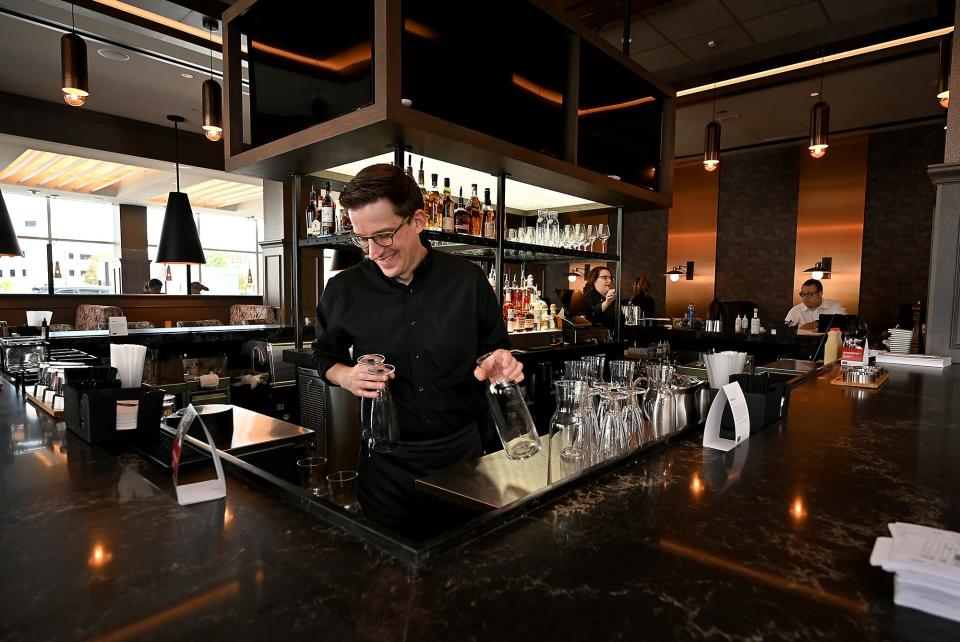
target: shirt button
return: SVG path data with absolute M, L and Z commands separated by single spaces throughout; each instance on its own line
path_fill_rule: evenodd
M 419 353 L 415 355 L 415 359 L 418 360 L 420 359 L 420 355 Z
M 414 326 L 416 325 L 416 321 L 415 320 L 410 322 L 410 326 Z
M 422 387 L 418 387 L 418 392 L 421 392 L 421 394 L 424 390 L 425 389 L 421 386 Z

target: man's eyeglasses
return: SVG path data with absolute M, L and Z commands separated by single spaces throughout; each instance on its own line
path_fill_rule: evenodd
M 817 295 L 821 293 L 819 292 L 807 292 L 801 291 L 798 293 L 800 297 L 804 299 L 816 296 Z
M 410 218 L 405 218 L 392 232 L 383 232 L 368 236 L 352 235 L 348 238 L 352 243 L 358 247 L 366 254 L 369 249 L 369 242 L 372 241 L 377 245 L 384 248 L 392 246 L 394 241 L 394 237 L 401 227 L 410 221 Z

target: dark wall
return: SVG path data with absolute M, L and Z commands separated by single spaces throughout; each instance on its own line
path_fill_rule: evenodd
M 617 287 L 621 298 L 629 298 L 632 294 L 633 280 L 640 274 L 646 275 L 650 283 L 658 317 L 665 315 L 666 295 L 666 278 L 663 274 L 666 269 L 667 256 L 668 210 L 652 210 L 624 214 L 624 231 L 621 282 Z
M 859 311 L 874 334 L 895 324 L 900 305 L 926 299 L 929 271 L 929 251 L 936 192 L 927 175 L 927 166 L 942 161 L 945 133 L 941 125 L 931 125 L 871 135 L 869 145 Z
M 725 155 L 721 161 L 719 182 L 715 297 L 721 300 L 751 301 L 758 306 L 762 324 L 766 326 L 781 320 L 791 307 L 796 244 L 796 230 L 799 189 L 799 170 L 800 150 L 793 146 Z

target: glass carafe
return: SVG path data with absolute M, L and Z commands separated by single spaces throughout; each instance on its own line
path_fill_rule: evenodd
M 390 392 L 388 384 L 382 389 L 378 390 L 377 397 L 371 400 L 370 409 L 370 420 L 368 434 L 369 448 L 374 452 L 385 453 L 393 452 L 400 447 L 399 430 L 399 421 L 395 403 Z M 387 376 L 395 370 L 393 365 L 383 363 L 371 366 L 368 372 L 382 376 Z
M 361 433 L 362 439 L 369 439 L 371 399 L 364 397 L 360 397 L 359 402 Z M 370 367 L 385 363 L 385 357 L 381 354 L 366 354 L 357 358 L 357 363 L 361 365 Z
M 595 449 L 593 428 L 589 419 L 593 412 L 587 401 L 587 387 L 584 382 L 578 381 L 563 380 L 556 383 L 557 408 L 550 422 L 550 450 L 557 449 L 562 460 L 571 460 L 588 464 Z
M 507 457 L 513 460 L 521 460 L 535 455 L 541 447 L 534 423 L 521 390 L 516 382 L 504 376 L 498 363 L 493 361 L 487 367 L 490 376 L 486 386 L 486 396 L 491 413 Z M 476 360 L 480 366 L 489 360 L 495 360 L 494 353 L 489 353 Z

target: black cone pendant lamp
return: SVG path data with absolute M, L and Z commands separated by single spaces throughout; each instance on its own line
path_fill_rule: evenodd
M 64 100 L 68 105 L 78 107 L 84 105 L 89 94 L 88 71 L 85 41 L 75 33 L 74 6 L 71 2 L 71 14 L 73 26 L 73 31 L 64 35 L 61 39 L 61 71 L 62 77 L 61 88 Z
M 205 258 L 187 193 L 180 192 L 179 169 L 179 147 L 178 124 L 184 121 L 184 117 L 169 114 L 166 118 L 174 123 L 175 130 L 177 191 L 170 192 L 168 196 L 158 248 L 156 261 L 160 263 L 175 264 L 205 264 Z
M 212 68 L 213 49 L 212 44 L 212 32 L 218 29 L 217 21 L 205 16 L 203 23 L 208 30 L 210 38 L 210 78 L 204 81 L 202 87 L 202 125 L 206 138 L 215 142 L 220 140 L 222 136 L 222 89 L 218 82 L 213 79 Z
M 720 124 L 716 119 L 716 85 L 714 85 L 714 91 L 713 104 L 711 116 L 711 122 L 705 127 L 705 137 L 703 163 L 704 169 L 708 172 L 713 172 L 718 168 L 720 161 L 719 157 L 721 138 L 721 128 Z
M 811 107 L 810 116 L 809 144 L 808 149 L 811 157 L 817 159 L 824 157 L 829 145 L 829 105 L 823 99 L 823 56 L 821 59 L 820 90 L 818 94 L 818 101 Z
M 13 224 L 3 197 L 2 192 L 0 192 L 0 257 L 9 256 L 22 256 L 23 254 L 19 245 Z
M 951 60 L 951 37 L 944 37 L 940 43 L 939 50 L 938 91 L 937 96 L 940 106 L 946 110 L 949 106 L 949 84 Z

